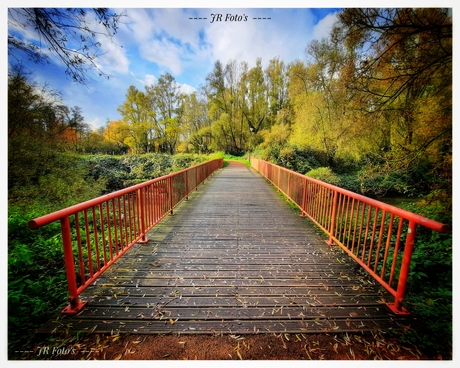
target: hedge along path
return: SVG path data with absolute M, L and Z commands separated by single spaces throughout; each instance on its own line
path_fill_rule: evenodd
M 339 248 L 328 246 L 311 223 L 297 214 L 261 175 L 242 164 L 234 162 L 213 176 L 177 208 L 174 215 L 166 218 L 149 232 L 149 243 L 134 245 L 129 251 L 82 293 L 81 298 L 89 302 L 77 316 L 57 315 L 39 329 L 38 333 L 48 334 L 54 332 L 162 334 L 167 333 L 196 334 L 311 333 L 318 333 L 401 330 L 411 324 L 410 316 L 394 316 L 383 303 L 393 298 L 370 278 L 360 272 L 358 267 Z

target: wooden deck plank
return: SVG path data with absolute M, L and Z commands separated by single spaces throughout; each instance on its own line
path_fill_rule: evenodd
M 93 289 L 88 290 L 92 297 L 105 296 L 113 296 L 114 294 L 119 297 L 126 295 L 143 297 L 162 296 L 177 294 L 185 296 L 206 296 L 218 294 L 222 296 L 235 295 L 235 287 L 224 286 L 189 287 L 191 286 L 179 287 L 175 286 L 153 287 L 139 287 L 133 286 L 129 287 L 112 285 L 102 285 Z M 280 295 L 305 295 L 305 287 L 265 287 L 252 286 L 250 287 L 242 287 L 238 289 L 239 295 L 254 295 L 263 296 L 271 295 L 275 296 Z M 309 286 L 309 291 L 317 295 L 320 291 L 324 294 L 339 295 L 355 295 L 359 291 L 360 295 L 374 295 L 374 291 L 371 289 L 336 286 L 329 286 L 327 292 L 323 287 L 319 286 Z
M 151 318 L 164 319 L 169 318 L 185 320 L 231 320 L 236 318 L 241 319 L 256 319 L 263 320 L 268 318 L 273 319 L 301 319 L 305 320 L 328 316 L 329 318 L 342 319 L 350 318 L 352 320 L 359 319 L 386 318 L 388 314 L 383 307 L 364 307 L 357 309 L 354 307 L 347 307 L 337 308 L 331 307 L 315 308 L 301 308 L 289 306 L 277 307 L 269 307 L 259 306 L 255 308 L 248 307 L 243 310 L 237 310 L 231 307 L 210 307 L 206 308 L 196 307 L 179 308 L 171 306 L 159 311 L 154 306 L 150 308 L 140 307 L 133 307 L 129 309 L 96 308 L 87 308 L 80 314 L 80 318 L 101 320 L 116 319 L 140 319 Z
M 39 334 L 54 331 L 78 331 L 90 333 L 212 333 L 311 333 L 398 329 L 403 324 L 410 324 L 410 317 L 393 316 L 384 305 L 385 300 L 392 301 L 392 297 L 371 279 L 358 270 L 356 266 L 340 249 L 326 245 L 324 237 L 306 220 L 298 216 L 260 175 L 243 165 L 232 165 L 217 173 L 176 209 L 174 216 L 168 216 L 149 233 L 149 243 L 137 244 L 82 293 L 81 297 L 89 302 L 77 316 L 58 316 L 41 327 Z
M 387 318 L 367 320 L 323 320 L 318 319 L 305 321 L 291 320 L 256 320 L 210 321 L 206 320 L 184 321 L 178 320 L 172 324 L 168 319 L 158 320 L 147 319 L 139 320 L 110 321 L 104 320 L 97 321 L 84 319 L 58 322 L 52 321 L 43 327 L 48 331 L 66 330 L 70 332 L 77 331 L 84 333 L 104 333 L 108 334 L 119 333 L 142 334 L 165 334 L 169 333 L 184 334 L 194 334 L 198 333 L 209 334 L 242 334 L 265 333 L 330 333 L 393 330 L 399 327 Z

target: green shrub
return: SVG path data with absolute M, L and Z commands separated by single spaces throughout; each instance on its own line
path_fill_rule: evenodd
M 225 154 L 225 152 L 223 151 L 217 151 L 207 156 L 208 160 L 211 160 L 220 158 L 224 158 Z
M 334 173 L 333 173 L 331 169 L 327 167 L 322 167 L 315 169 L 311 170 L 305 174 L 306 176 L 331 184 L 335 185 L 339 185 L 340 181 L 339 177 Z
M 56 153 L 56 157 L 53 160 L 53 164 L 47 163 L 52 169 L 47 170 L 38 176 L 29 181 L 23 181 L 20 185 L 13 182 L 9 182 L 8 197 L 9 204 L 26 208 L 38 205 L 40 209 L 46 213 L 53 211 L 99 196 L 102 192 L 106 184 L 103 177 L 93 177 L 89 174 L 89 168 L 85 161 L 78 155 L 61 153 Z
M 36 328 L 46 321 L 56 309 L 63 306 L 67 297 L 67 287 L 59 223 L 53 223 L 37 230 L 30 230 L 27 225 L 28 221 L 38 216 L 41 212 L 32 212 L 27 214 L 17 208 L 10 208 L 8 215 L 8 345 L 10 351 L 23 350 L 26 345 L 33 337 Z
M 414 329 L 409 331 L 404 335 L 404 339 L 415 344 L 431 356 L 436 356 L 440 354 L 446 359 L 451 359 L 452 351 L 452 288 L 453 283 L 452 266 L 452 233 L 439 233 L 420 226 L 417 229 L 417 236 L 411 261 L 411 265 L 406 292 L 405 304 L 418 322 Z M 407 210 L 449 225 L 451 224 L 451 217 L 436 204 L 417 203 L 406 203 L 401 205 Z
M 347 190 L 351 191 L 355 193 L 361 194 L 361 188 L 360 183 L 356 175 L 344 174 L 346 175 L 338 175 L 339 181 L 339 182 L 338 186 Z
M 85 157 L 86 162 L 90 170 L 90 177 L 94 180 L 104 179 L 107 184 L 104 193 L 109 193 L 118 190 L 181 170 L 207 160 L 208 159 L 205 155 L 185 154 L 180 154 L 174 155 L 155 153 L 140 155 L 128 155 L 118 156 L 98 155 Z

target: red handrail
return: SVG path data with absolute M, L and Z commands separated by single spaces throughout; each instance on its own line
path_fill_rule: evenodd
M 132 246 L 136 243 L 143 243 L 149 241 L 146 237 L 147 232 L 167 215 L 173 213 L 173 209 L 213 173 L 223 166 L 223 159 L 216 159 L 108 194 L 90 200 L 31 220 L 28 224 L 30 228 L 35 229 L 60 220 L 70 304 L 61 312 L 65 314 L 76 314 L 82 309 L 86 302 L 80 300 L 79 295 L 88 286 L 119 258 Z
M 307 216 L 329 236 L 328 245 L 337 244 L 395 297 L 394 303 L 387 303 L 388 307 L 396 314 L 408 314 L 407 310 L 402 306 L 416 234 L 417 225 L 439 232 L 450 232 L 449 226 L 402 209 L 309 177 L 303 175 L 282 167 L 256 158 L 251 158 L 251 166 L 258 171 L 289 198 L 302 212 L 302 216 Z M 399 273 L 395 272 L 399 263 Z

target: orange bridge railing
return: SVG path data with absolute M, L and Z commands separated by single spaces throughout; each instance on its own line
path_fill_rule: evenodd
M 68 314 L 74 314 L 81 310 L 86 302 L 80 300 L 78 295 L 131 247 L 136 243 L 142 243 L 148 241 L 146 235 L 148 231 L 167 215 L 173 213 L 173 209 L 214 172 L 223 166 L 223 159 L 216 159 L 195 166 L 105 195 L 29 221 L 29 228 L 35 229 L 56 221 L 60 221 L 63 244 L 70 303 L 61 313 Z
M 447 232 L 451 230 L 446 225 L 384 203 L 321 181 L 308 177 L 274 164 L 255 158 L 251 158 L 251 165 L 283 193 L 302 211 L 302 215 L 309 218 L 329 236 L 328 245 L 337 244 L 384 287 L 395 298 L 394 303 L 387 303 L 388 307 L 396 314 L 407 314 L 408 312 L 402 305 L 410 268 L 410 262 L 416 238 L 417 225 L 439 232 Z

